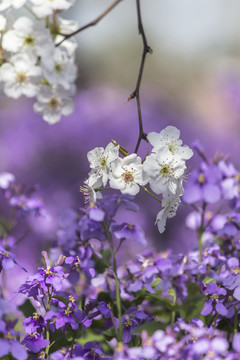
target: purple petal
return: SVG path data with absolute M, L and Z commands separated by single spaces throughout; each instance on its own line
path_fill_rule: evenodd
M 143 282 L 141 280 L 137 280 L 136 282 L 130 284 L 129 288 L 128 286 L 128 291 L 133 292 L 135 292 L 141 290 L 143 286 Z
M 183 201 L 189 204 L 191 204 L 200 200 L 202 200 L 202 189 L 197 185 L 193 185 L 193 184 L 186 189 L 184 194 L 182 198 L 183 198 Z
M 235 288 L 233 295 L 236 299 L 240 301 L 240 287 L 239 286 Z
M 235 333 L 232 344 L 234 350 L 238 353 L 240 352 L 240 333 L 237 333 L 236 335 Z
M 89 217 L 90 219 L 98 222 L 102 222 L 104 219 L 105 215 L 104 211 L 98 208 L 94 207 L 90 208 L 89 209 Z
M 11 352 L 14 357 L 18 360 L 26 360 L 28 356 L 27 352 L 23 345 L 19 343 L 16 341 L 12 340 L 11 343 Z
M 203 308 L 201 312 L 201 315 L 206 316 L 210 314 L 212 310 L 213 306 L 212 308 L 212 303 L 213 302 L 209 301 L 205 303 Z
M 206 184 L 203 188 L 203 198 L 207 203 L 211 203 L 211 204 L 215 203 L 220 199 L 221 195 L 220 188 L 215 185 L 210 184 Z
M 237 258 L 233 257 L 229 259 L 228 259 L 227 263 L 230 268 L 232 267 L 235 268 L 239 266 L 239 260 Z
M 0 339 L 0 357 L 2 357 L 8 354 L 10 349 L 10 347 L 9 342 L 5 339 Z
M 216 305 L 216 310 L 220 315 L 225 316 L 226 316 L 228 312 L 225 306 L 220 302 L 219 301 Z

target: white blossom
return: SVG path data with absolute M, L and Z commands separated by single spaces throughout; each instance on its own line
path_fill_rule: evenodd
M 4 17 L 1 13 L 0 16 L 0 31 L 1 33 L 5 31 L 7 23 L 7 21 L 6 17 Z
M 72 83 L 74 82 L 76 78 L 77 70 L 76 66 L 73 61 L 73 58 L 69 57 L 66 50 L 60 47 L 55 48 L 53 55 L 49 58 L 43 58 L 42 60 L 43 70 L 43 74 L 46 79 L 50 84 L 55 85 L 61 85 L 68 90 L 72 87 Z
M 26 17 L 19 17 L 15 22 L 12 29 L 6 32 L 3 36 L 2 45 L 5 50 L 10 52 L 17 53 L 21 51 L 25 51 L 32 52 L 38 56 L 42 56 L 47 57 L 51 55 L 54 51 L 54 43 L 51 37 L 49 30 L 45 28 L 44 24 L 40 21 L 34 22 L 30 19 Z
M 34 60 L 25 53 L 21 53 L 15 55 L 11 57 L 9 63 L 5 63 L 1 66 L 0 71 L 0 77 L 4 84 L 4 91 L 7 96 L 14 98 L 18 98 L 22 95 L 26 95 L 27 97 L 31 97 L 35 96 L 38 90 L 37 84 L 41 81 L 41 68 L 35 65 Z
M 8 172 L 3 172 L 1 173 L 0 174 L 0 188 L 5 190 L 6 189 L 9 187 L 10 183 L 15 181 L 15 176 L 12 174 Z
M 54 11 L 59 10 L 66 10 L 72 6 L 74 4 L 75 0 L 29 0 L 31 1 L 33 5 L 32 9 L 36 16 L 40 18 L 43 18 L 47 16 L 52 14 Z
M 59 34 L 61 34 L 67 35 L 72 33 L 77 30 L 78 26 L 77 22 L 76 21 L 64 19 L 60 17 L 57 17 L 57 28 L 59 33 L 55 38 L 55 43 L 57 44 L 64 39 L 64 36 Z M 64 41 L 61 45 L 61 47 L 65 49 L 69 57 L 73 56 L 77 48 L 77 41 L 73 38 L 69 38 Z
M 157 224 L 159 232 L 162 233 L 165 231 L 166 223 L 167 218 L 171 218 L 175 216 L 176 214 L 177 209 L 181 201 L 179 196 L 178 195 L 174 195 L 170 193 L 164 193 L 163 199 L 162 200 L 162 204 L 163 208 L 157 215 L 155 224 Z
M 112 142 L 110 142 L 105 149 L 102 147 L 97 147 L 94 149 L 88 152 L 87 157 L 90 164 L 90 167 L 92 170 L 89 175 L 89 185 L 91 186 L 99 179 L 101 179 L 103 186 L 106 186 L 111 168 L 111 163 L 117 159 L 118 158 L 119 146 L 115 146 Z
M 182 179 L 184 172 L 186 168 L 185 161 L 181 160 L 180 158 L 175 156 L 164 147 L 163 147 L 155 154 L 153 153 L 146 157 L 146 159 L 143 165 L 144 172 L 149 179 L 149 183 L 152 190 L 154 192 L 157 194 L 163 194 L 169 192 L 175 195 L 182 187 Z
M 95 191 L 95 189 L 100 188 L 102 185 L 101 179 L 100 179 L 93 184 L 95 185 L 91 186 L 89 184 L 89 180 L 88 178 L 85 182 L 84 180 L 84 184 L 81 188 L 80 186 L 80 191 L 83 193 L 84 197 L 84 202 L 87 203 L 95 203 L 97 200 L 102 198 L 102 195 L 100 191 Z
M 0 11 L 1 11 L 5 10 L 11 6 L 12 6 L 17 9 L 18 8 L 22 7 L 26 2 L 28 0 L 0 0 Z
M 42 85 L 39 92 L 37 97 L 37 101 L 34 105 L 34 110 L 35 112 L 43 114 L 43 119 L 50 124 L 53 124 L 59 121 L 62 115 L 69 115 L 73 110 L 73 100 L 68 96 L 68 92 L 60 86 L 54 87 L 49 86 L 45 85 Z
M 182 146 L 182 140 L 178 138 L 180 137 L 180 132 L 176 127 L 172 126 L 168 126 L 159 133 L 153 132 L 150 133 L 146 136 L 153 147 L 153 152 L 157 153 L 156 152 L 163 147 L 167 147 L 168 151 L 173 155 L 178 156 L 182 159 L 186 159 L 184 160 L 190 159 L 193 155 L 193 151 L 186 145 Z
M 110 180 L 110 186 L 115 189 L 118 189 L 124 194 L 136 195 L 140 190 L 139 185 L 146 185 L 147 181 L 146 179 L 143 179 L 143 166 L 141 162 L 141 158 L 135 154 L 131 154 L 122 159 L 118 157 L 115 162 L 112 163 L 112 172 L 109 176 Z

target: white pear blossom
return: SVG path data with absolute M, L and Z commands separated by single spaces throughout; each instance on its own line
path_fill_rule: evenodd
M 175 156 L 179 156 L 182 159 L 186 159 L 184 160 L 190 159 L 193 155 L 193 151 L 186 145 L 182 146 L 182 140 L 178 138 L 180 137 L 180 132 L 176 127 L 172 126 L 168 126 L 159 133 L 154 132 L 148 133 L 147 138 L 153 147 L 153 152 L 155 152 L 156 153 L 159 149 L 166 146 L 169 152 L 170 153 Z
M 68 90 L 72 87 L 72 83 L 76 80 L 77 69 L 72 58 L 69 57 L 66 50 L 60 47 L 56 47 L 51 58 L 42 58 L 43 74 L 44 76 L 49 83 L 53 85 L 61 85 Z
M 119 148 L 119 146 L 115 146 L 112 142 L 110 142 L 105 149 L 102 147 L 97 147 L 94 149 L 88 152 L 87 157 L 90 164 L 90 167 L 92 170 L 89 175 L 89 185 L 92 186 L 97 180 L 101 179 L 103 186 L 106 186 L 111 168 L 111 164 L 118 158 Z
M 8 172 L 3 172 L 1 173 L 0 174 L 0 188 L 5 190 L 6 189 L 8 188 L 11 183 L 15 181 L 15 176 L 12 174 Z
M 3 90 L 6 95 L 13 98 L 18 98 L 22 95 L 26 95 L 28 97 L 32 97 L 36 95 L 38 91 L 38 84 L 41 80 L 41 68 L 35 65 L 34 59 L 25 53 L 20 53 L 11 57 L 9 63 L 5 63 L 1 66 L 0 71 L 0 77 L 4 84 Z
M 62 34 L 67 35 L 72 33 L 78 29 L 78 24 L 76 21 L 64 19 L 60 17 L 57 17 L 57 29 L 59 33 L 55 38 L 55 43 L 57 44 L 64 39 L 64 35 L 59 35 Z M 70 38 L 66 40 L 61 44 L 61 47 L 65 49 L 69 57 L 73 56 L 77 48 L 77 42 L 74 38 Z
M 10 52 L 17 53 L 21 51 L 27 52 L 32 52 L 38 56 L 48 57 L 53 54 L 54 50 L 54 43 L 51 37 L 49 30 L 45 28 L 44 24 L 40 21 L 34 22 L 30 19 L 26 17 L 19 17 L 15 22 L 12 29 L 7 31 L 3 36 L 2 43 L 3 49 Z
M 0 15 L 0 33 L 4 32 L 6 28 L 7 22 L 6 16 L 5 18 L 1 13 Z
M 35 112 L 43 114 L 43 119 L 50 124 L 53 124 L 59 121 L 62 115 L 69 115 L 73 110 L 73 105 L 74 107 L 73 100 L 68 96 L 68 92 L 60 86 L 53 87 L 45 85 L 42 85 L 39 92 L 37 97 L 37 101 L 34 105 L 34 110 Z
M 42 18 L 52 14 L 54 11 L 59 10 L 66 10 L 72 6 L 74 4 L 75 0 L 29 0 L 31 1 L 33 5 L 32 10 L 36 15 L 37 17 Z
M 110 179 L 110 186 L 115 189 L 118 189 L 124 194 L 136 195 L 140 190 L 139 184 L 140 186 L 146 185 L 147 180 L 143 178 L 143 166 L 141 162 L 141 158 L 135 154 L 131 154 L 122 159 L 118 157 L 115 162 L 112 163 L 112 172 L 109 177 Z
M 0 0 L 0 11 L 1 11 L 5 10 L 11 6 L 12 6 L 17 9 L 18 8 L 22 7 L 26 2 L 28 0 Z
M 182 187 L 182 178 L 184 174 L 186 168 L 185 161 L 175 156 L 171 153 L 163 146 L 156 154 L 153 153 L 146 157 L 146 159 L 143 165 L 145 175 L 149 178 L 149 183 L 152 190 L 154 192 L 157 194 L 162 194 L 170 192 L 172 194 L 176 194 Z
M 102 198 L 102 195 L 100 191 L 95 191 L 95 189 L 100 188 L 102 185 L 101 179 L 97 180 L 92 187 L 89 184 L 89 179 L 88 179 L 84 181 L 84 185 L 80 187 L 80 191 L 83 193 L 84 197 L 84 202 L 87 203 L 95 203 L 97 200 Z
M 163 208 L 162 209 L 157 215 L 155 224 L 157 224 L 159 232 L 162 233 L 165 231 L 166 223 L 167 218 L 171 218 L 175 216 L 179 205 L 181 201 L 179 196 L 178 195 L 174 195 L 170 193 L 164 193 L 163 199 L 162 200 L 162 204 Z

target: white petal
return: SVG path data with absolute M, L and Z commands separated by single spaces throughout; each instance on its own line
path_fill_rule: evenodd
M 9 30 L 3 35 L 2 40 L 2 45 L 4 50 L 15 53 L 19 51 L 21 48 L 23 44 L 23 40 L 21 37 L 17 36 L 17 34 L 15 30 Z
M 62 114 L 66 116 L 67 115 L 71 114 L 74 108 L 74 103 L 72 99 L 70 98 L 66 98 L 62 100 Z

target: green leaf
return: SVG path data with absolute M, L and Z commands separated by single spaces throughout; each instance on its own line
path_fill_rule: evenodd
M 166 326 L 160 322 L 156 321 L 150 321 L 152 322 L 148 322 L 137 327 L 133 330 L 133 334 L 140 334 L 144 331 L 147 331 L 148 335 L 151 336 L 152 336 L 154 332 L 161 329 L 161 330 L 165 330 Z
M 207 278 L 204 278 L 203 282 L 202 280 L 203 284 L 208 284 L 214 282 L 216 282 L 216 280 L 210 277 L 205 277 Z
M 111 254 L 111 250 L 109 249 L 107 249 L 101 252 L 102 258 L 102 259 L 94 255 L 93 257 L 94 263 L 95 261 L 95 265 L 94 267 L 97 273 L 104 273 L 105 269 L 110 267 Z
M 181 317 L 183 317 L 186 321 L 190 321 L 191 319 L 195 317 L 199 317 L 205 301 L 205 297 L 204 296 L 201 292 L 199 286 L 195 283 L 191 283 L 187 285 L 188 295 L 184 302 L 180 305 L 179 305 L 178 309 L 180 313 Z
M 29 317 L 33 315 L 34 311 L 35 313 L 36 311 L 35 307 L 34 307 L 29 299 L 27 299 L 24 303 L 19 306 L 18 307 L 19 310 L 23 313 L 25 317 Z
M 50 331 L 50 342 L 52 345 L 50 348 L 50 353 L 52 353 L 58 350 L 64 348 L 62 347 L 70 346 L 73 336 L 74 333 L 73 330 L 69 331 L 69 330 L 63 334 L 61 329 L 57 330 L 54 333 Z
M 68 306 L 69 301 L 70 300 L 60 296 L 52 296 L 52 298 L 57 300 L 61 302 L 67 306 Z
M 105 339 L 109 341 L 113 338 L 117 336 L 116 335 L 114 327 L 112 327 L 110 328 L 102 333 L 102 334 L 105 338 Z
M 97 334 L 94 332 L 90 330 L 83 335 L 77 342 L 81 344 L 81 345 L 85 345 L 88 342 L 99 342 L 99 343 L 104 341 L 105 340 L 103 335 L 101 334 Z

